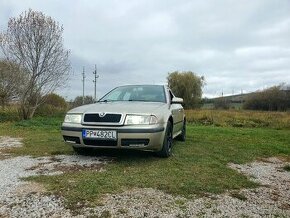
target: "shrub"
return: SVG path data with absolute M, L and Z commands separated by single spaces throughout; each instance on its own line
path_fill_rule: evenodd
M 260 91 L 253 93 L 246 98 L 243 107 L 244 109 L 255 110 L 276 111 L 285 111 L 290 108 L 290 94 L 289 90 L 282 90 L 282 85 L 278 86 L 274 86 L 268 89 L 261 91 Z
M 44 97 L 45 104 L 51 105 L 51 106 L 59 108 L 66 108 L 67 106 L 67 104 L 64 98 L 54 93 L 51 93 Z
M 17 107 L 15 106 L 8 106 L 4 108 L 0 108 L 0 122 L 12 121 L 16 121 L 20 120 L 20 118 Z
M 44 104 L 38 107 L 35 113 L 36 116 L 57 116 L 63 114 L 67 111 L 68 107 L 68 106 L 64 98 L 56 94 L 52 93 L 43 97 Z
M 83 105 L 83 97 L 81 96 L 77 96 L 72 102 L 70 106 L 71 107 L 73 108 L 76 107 Z M 85 96 L 84 99 L 84 104 L 90 104 L 94 103 L 94 100 L 92 96 Z
M 230 101 L 227 99 L 222 97 L 220 98 L 215 99 L 214 104 L 214 108 L 217 109 L 229 109 L 230 107 Z

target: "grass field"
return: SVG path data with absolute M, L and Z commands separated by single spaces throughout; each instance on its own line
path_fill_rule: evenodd
M 255 127 L 271 128 L 280 129 L 290 129 L 290 112 L 271 112 L 257 111 L 235 110 L 208 110 L 202 109 L 204 110 L 187 110 L 186 113 L 188 122 L 195 124 L 202 125 L 207 125 L 226 127 L 246 127 L 250 128 Z
M 262 157 L 279 156 L 290 158 L 290 131 L 287 126 L 283 129 L 263 128 L 217 127 L 217 125 L 201 125 L 196 123 L 188 123 L 188 137 L 186 143 L 174 141 L 174 155 L 167 159 L 157 158 L 150 153 L 129 151 L 96 151 L 91 155 L 106 155 L 114 157 L 114 161 L 105 166 L 105 172 L 86 171 L 70 172 L 56 176 L 43 176 L 33 177 L 28 179 L 43 183 L 48 189 L 54 193 L 65 196 L 69 207 L 76 207 L 77 202 L 98 203 L 102 194 L 109 193 L 117 193 L 135 187 L 150 187 L 162 190 L 167 193 L 184 196 L 189 198 L 207 193 L 221 193 L 227 190 L 253 187 L 257 186 L 242 175 L 227 167 L 228 162 L 241 163 L 249 162 Z M 59 154 L 73 154 L 72 149 L 63 143 L 60 134 L 60 125 L 63 118 L 36 118 L 30 121 L 10 122 L 0 123 L 0 135 L 8 135 L 14 137 L 22 137 L 24 141 L 24 147 L 8 151 L 15 155 L 26 155 L 41 156 Z M 188 120 L 191 121 L 193 111 L 188 111 Z

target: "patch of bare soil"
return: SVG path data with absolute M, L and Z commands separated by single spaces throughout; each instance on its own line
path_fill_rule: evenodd
M 26 182 L 21 185 L 17 186 L 15 190 L 12 192 L 17 196 L 24 196 L 30 194 L 43 193 L 47 192 L 46 191 L 45 187 L 41 184 L 34 182 Z

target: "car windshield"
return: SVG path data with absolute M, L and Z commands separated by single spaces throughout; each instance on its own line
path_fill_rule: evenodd
M 100 102 L 113 101 L 136 101 L 155 102 L 166 102 L 165 92 L 164 91 L 164 87 L 160 85 L 138 85 L 134 86 L 130 85 L 131 86 L 124 86 L 118 87 L 114 89 L 100 99 Z

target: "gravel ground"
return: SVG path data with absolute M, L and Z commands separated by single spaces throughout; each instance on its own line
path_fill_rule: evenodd
M 98 171 L 103 170 L 103 166 L 110 160 L 103 157 L 94 157 L 71 155 L 60 155 L 48 157 L 33 158 L 29 156 L 12 157 L 6 154 L 0 153 L 0 157 L 6 157 L 4 158 L 0 158 L 0 217 L 73 217 L 70 211 L 64 208 L 63 199 L 50 195 L 45 194 L 45 189 L 36 183 L 26 182 L 20 179 L 35 175 L 49 175 L 60 174 L 66 171 L 71 171 L 81 170 L 84 168 Z M 18 147 L 22 145 L 21 139 L 15 139 L 8 137 L 1 137 L 0 151 L 6 148 Z
M 290 173 L 282 169 L 287 163 L 276 158 L 270 158 L 261 161 L 243 165 L 229 164 L 230 167 L 240 172 L 249 177 L 253 181 L 260 183 L 263 186 L 253 189 L 244 189 L 239 191 L 231 192 L 219 195 L 211 195 L 207 197 L 199 198 L 192 200 L 188 200 L 181 197 L 174 197 L 157 190 L 151 189 L 137 189 L 125 192 L 121 194 L 113 195 L 107 195 L 104 199 L 103 206 L 96 207 L 93 211 L 96 215 L 109 214 L 115 217 L 290 217 Z
M 7 136 L 0 136 L 0 149 L 6 148 L 21 147 L 22 145 L 21 139 L 19 138 L 14 138 Z
M 243 165 L 229 164 L 230 167 L 249 177 L 253 181 L 260 183 L 263 186 L 253 189 L 245 189 L 220 195 L 210 195 L 206 197 L 189 200 L 181 197 L 173 196 L 151 188 L 145 189 L 134 189 L 118 194 L 104 196 L 102 204 L 93 208 L 84 208 L 77 217 L 86 217 L 90 216 L 101 217 L 201 217 L 290 217 L 290 172 L 283 169 L 283 166 L 290 163 L 276 158 L 270 158 Z M 1 149 L 21 146 L 21 139 L 15 139 L 8 137 L 0 137 L 0 217 L 73 217 L 72 212 L 65 208 L 62 198 L 46 194 L 44 189 L 40 184 L 22 181 L 20 178 L 24 178 L 29 176 L 42 174 L 47 175 L 60 174 L 66 171 L 74 171 L 86 168 L 96 171 L 104 170 L 104 165 L 112 160 L 102 157 L 93 157 L 70 155 L 72 156 L 60 155 L 49 157 L 34 158 L 27 156 L 15 157 L 11 157 L 1 153 Z

